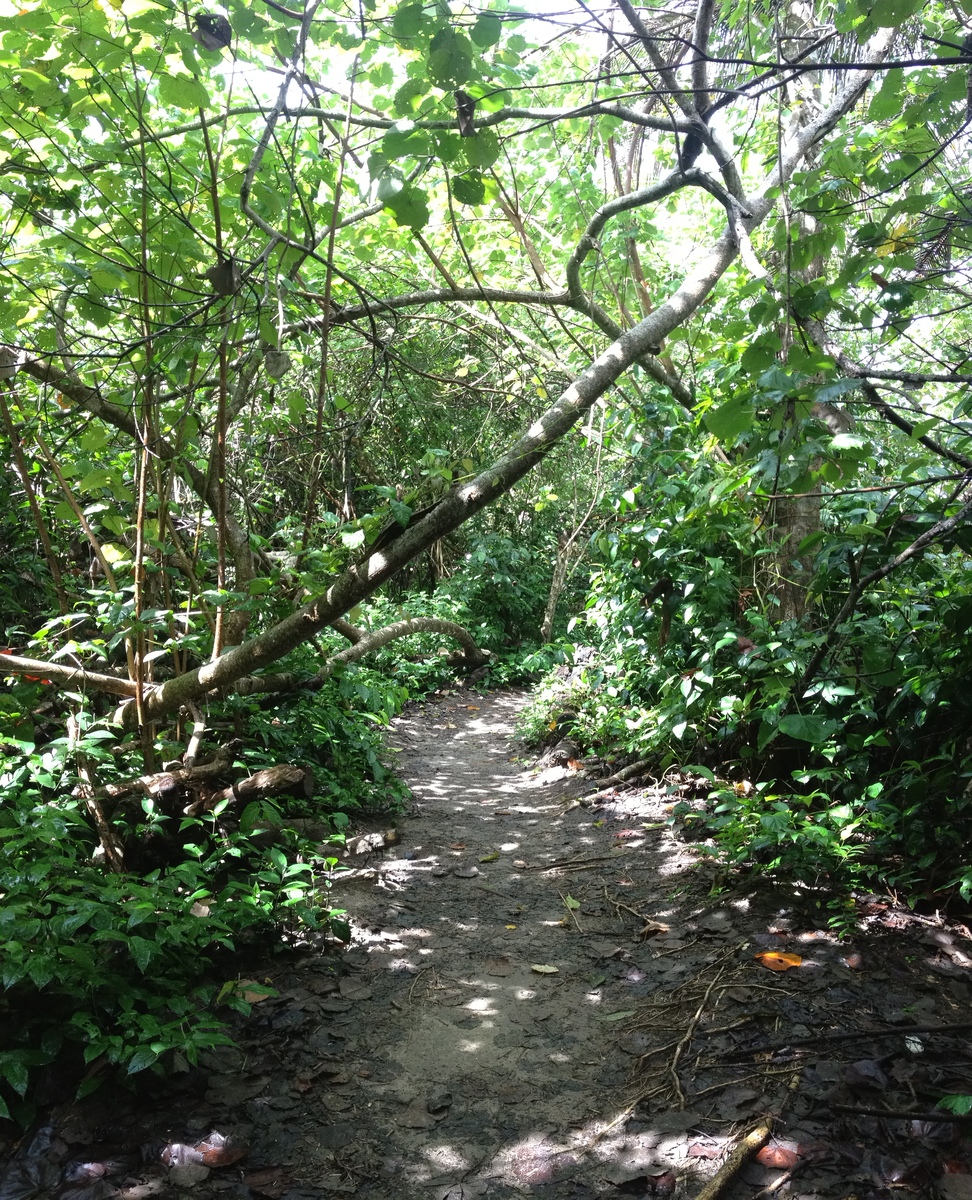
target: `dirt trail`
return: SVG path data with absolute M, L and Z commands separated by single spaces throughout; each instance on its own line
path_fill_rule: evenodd
M 646 967 L 657 952 L 631 938 L 644 923 L 635 913 L 663 918 L 678 882 L 678 853 L 661 852 L 655 832 L 616 845 L 583 808 L 563 809 L 578 782 L 561 769 L 532 774 L 512 759 L 511 730 L 524 696 L 500 693 L 485 698 L 470 694 L 424 707 L 397 721 L 389 744 L 401 749 L 400 768 L 416 798 L 415 815 L 404 822 L 396 856 L 380 863 L 370 894 L 352 882 L 334 888 L 353 915 L 367 975 L 384 1014 L 376 1032 L 384 1045 L 372 1047 L 373 1074 L 361 1088 L 367 1110 L 357 1109 L 356 1136 L 374 1138 L 391 1179 L 358 1186 L 360 1196 L 502 1196 L 562 1179 L 538 1194 L 580 1196 L 576 1184 L 617 1158 L 615 1143 L 596 1140 L 603 1124 L 616 1113 L 631 1061 L 618 1047 L 618 1017 L 646 993 Z M 665 1146 L 627 1156 L 630 1168 L 667 1165 Z M 547 872 L 537 869 L 554 862 L 575 865 Z M 613 908 L 612 896 L 631 910 Z
M 304 943 L 247 970 L 276 989 L 238 1031 L 238 1044 L 206 1054 L 200 1065 L 133 1099 L 108 1087 L 81 1103 L 64 1103 L 0 1177 L 0 1200 L 144 1200 L 152 1196 L 190 1196 L 195 1200 L 319 1200 L 344 1193 L 368 1200 L 492 1200 L 527 1195 L 553 1200 L 696 1197 L 746 1131 L 768 1113 L 782 1112 L 773 1145 L 748 1163 L 720 1200 L 784 1197 L 794 1200 L 887 1200 L 902 1193 L 937 1200 L 972 1200 L 972 1144 L 962 1124 L 872 1114 L 929 1112 L 943 1094 L 972 1094 L 972 935 L 964 924 L 919 915 L 877 897 L 858 902 L 856 940 L 842 943 L 827 929 L 827 894 L 801 883 L 708 900 L 706 878 L 663 820 L 674 796 L 666 788 L 622 791 L 594 809 L 570 803 L 589 784 L 568 767 L 539 772 L 516 760 L 510 737 L 524 694 L 438 695 L 395 720 L 387 744 L 415 797 L 411 811 L 397 821 L 398 840 L 383 852 L 354 854 L 331 892 L 350 914 L 355 939 L 344 953 Z M 756 954 L 791 954 L 792 968 L 775 973 Z

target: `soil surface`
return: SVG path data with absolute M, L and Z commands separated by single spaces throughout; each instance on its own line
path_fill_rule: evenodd
M 716 1179 L 726 1200 L 783 1197 L 877 1200 L 904 1195 L 972 1200 L 972 1148 L 968 1123 L 926 1117 L 943 1095 L 972 1094 L 972 938 L 966 925 L 863 896 L 852 909 L 828 908 L 828 894 L 808 885 L 709 894 L 714 875 L 666 821 L 682 785 L 677 781 L 584 800 L 597 786 L 572 762 L 536 766 L 510 738 L 525 694 L 459 692 L 413 706 L 393 724 L 387 745 L 415 799 L 394 830 L 365 825 L 330 893 L 349 912 L 352 946 L 290 949 L 264 963 L 253 977 L 275 989 L 238 1031 L 238 1044 L 207 1055 L 203 1064 L 136 1098 L 107 1088 L 80 1104 L 62 1103 L 15 1151 L 0 1179 L 0 1199 L 137 1200 L 151 1195 L 306 1200 L 344 1194 L 375 1200 L 496 1198 L 697 1197 Z M 776 1118 L 769 1142 L 752 1147 L 731 1181 L 727 1161 L 749 1131 Z M 840 941 L 827 922 L 837 914 L 855 934 Z

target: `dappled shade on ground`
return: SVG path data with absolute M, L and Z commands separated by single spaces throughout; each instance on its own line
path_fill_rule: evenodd
M 332 894 L 350 913 L 354 942 L 344 954 L 308 947 L 269 958 L 253 975 L 279 993 L 257 1002 L 239 1040 L 135 1103 L 110 1085 L 78 1105 L 61 1096 L 48 1115 L 54 1130 L 26 1139 L 0 1182 L 0 1200 L 138 1198 L 184 1190 L 200 1200 L 226 1196 L 300 1200 L 350 1193 L 371 1200 L 532 1196 L 571 1200 L 601 1196 L 696 1196 L 749 1127 L 778 1112 L 773 1140 L 749 1159 L 724 1196 L 744 1200 L 783 1179 L 779 1196 L 879 1199 L 900 1192 L 962 1200 L 972 1195 L 972 1146 L 961 1121 L 923 1118 L 943 1095 L 972 1092 L 968 1032 L 931 1029 L 970 1021 L 968 929 L 872 900 L 856 908 L 865 928 L 850 942 L 827 931 L 827 895 L 802 885 L 708 898 L 708 878 L 663 822 L 672 798 L 664 788 L 619 792 L 589 809 L 574 800 L 594 787 L 569 765 L 533 771 L 516 761 L 509 737 L 522 696 L 461 694 L 440 696 L 396 719 L 389 741 L 416 801 L 394 834 L 359 842 Z

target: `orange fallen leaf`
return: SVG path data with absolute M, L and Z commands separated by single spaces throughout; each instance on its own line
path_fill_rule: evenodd
M 763 951 L 753 956 L 759 960 L 764 967 L 776 971 L 785 971 L 802 963 L 802 957 L 794 953 L 773 951 Z
M 790 1169 L 799 1162 L 799 1154 L 794 1150 L 775 1143 L 770 1143 L 762 1148 L 756 1156 L 756 1160 L 761 1166 L 777 1169 Z
M 580 760 L 573 758 L 568 758 L 568 766 L 571 770 L 575 771 L 582 770 L 583 764 Z
M 248 1155 L 246 1146 L 236 1142 L 231 1138 L 214 1132 L 203 1141 L 196 1144 L 196 1150 L 202 1154 L 202 1160 L 203 1164 L 212 1168 L 218 1168 L 232 1165 Z

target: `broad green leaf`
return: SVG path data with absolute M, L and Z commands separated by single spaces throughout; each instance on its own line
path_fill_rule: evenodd
M 859 9 L 871 18 L 878 27 L 893 27 L 901 24 L 921 11 L 925 6 L 925 0 L 874 0 L 873 4 L 865 0 L 857 0 Z
M 409 3 L 399 7 L 396 11 L 392 23 L 392 30 L 395 37 L 399 39 L 411 39 L 420 31 L 424 21 L 424 5 L 417 3 Z
M 735 398 L 706 413 L 704 419 L 707 428 L 723 442 L 733 442 L 739 436 L 752 428 L 755 418 L 755 412 L 751 402 L 745 398 Z
M 151 1066 L 158 1060 L 158 1054 L 148 1046 L 142 1046 L 137 1049 L 128 1062 L 127 1071 L 128 1074 L 134 1074 Z
M 451 190 L 454 197 L 459 203 L 466 205 L 477 205 L 483 202 L 485 195 L 485 186 L 483 180 L 478 171 L 472 171 L 462 175 L 454 176 L 451 181 Z
M 392 212 L 398 225 L 410 227 L 415 230 L 423 229 L 429 220 L 429 212 L 426 194 L 423 190 L 408 183 L 387 197 L 382 197 L 386 208 Z
M 499 140 L 495 132 L 491 129 L 482 129 L 474 137 L 463 139 L 466 158 L 471 167 L 484 169 L 493 165 L 499 157 L 501 148 Z
M 857 391 L 861 385 L 861 381 L 851 378 L 842 378 L 814 389 L 812 395 L 815 400 L 821 403 L 829 403 L 843 395 Z
M 834 435 L 830 441 L 830 448 L 835 451 L 854 452 L 868 452 L 870 448 L 869 440 L 859 435 L 847 432 Z
M 131 935 L 128 939 L 129 952 L 141 971 L 145 972 L 154 955 L 156 949 L 152 942 L 139 936 Z
M 132 553 L 126 545 L 108 542 L 102 546 L 102 553 L 111 566 L 115 566 L 119 564 L 132 561 Z
M 423 131 L 412 128 L 410 122 L 404 122 L 387 131 L 382 140 L 382 153 L 386 160 L 391 161 L 407 156 L 416 157 L 424 157 L 430 153 L 429 136 Z
M 170 104 L 176 107 L 186 109 L 204 108 L 209 106 L 210 102 L 206 89 L 198 80 L 186 75 L 163 74 L 159 80 L 159 96 L 163 103 Z
M 480 13 L 473 27 L 470 36 L 473 43 L 482 49 L 486 49 L 495 45 L 499 42 L 502 36 L 502 22 L 496 15 L 489 13 Z
M 778 727 L 781 732 L 798 740 L 805 741 L 815 745 L 820 745 L 825 743 L 838 727 L 838 722 L 833 720 L 811 715 L 797 714 L 791 714 L 781 719 Z
M 429 75 L 433 82 L 439 86 L 448 89 L 460 87 L 468 81 L 471 72 L 472 56 L 467 39 L 450 26 L 445 26 L 436 33 L 430 42 L 428 62 Z
M 26 1094 L 29 1079 L 27 1067 L 19 1054 L 15 1051 L 8 1051 L 0 1055 L 0 1078 L 5 1079 L 10 1086 L 22 1097 Z

